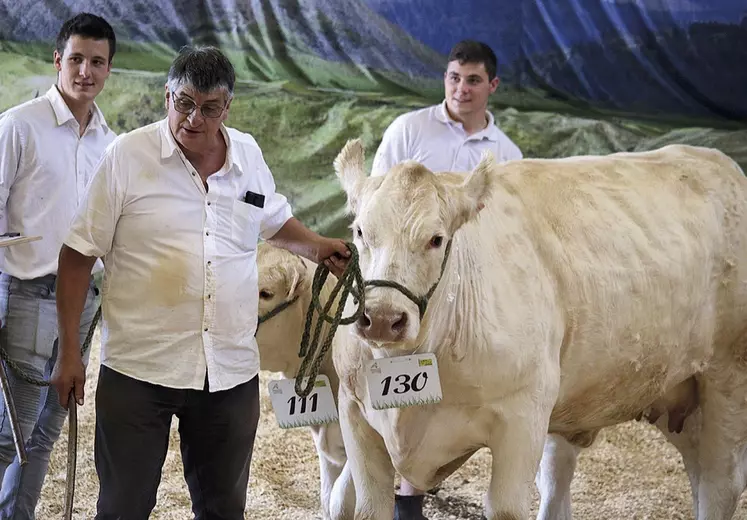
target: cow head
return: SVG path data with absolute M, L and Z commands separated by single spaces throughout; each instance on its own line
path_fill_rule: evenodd
M 359 140 L 347 143 L 334 162 L 336 173 L 347 196 L 348 211 L 354 215 L 352 227 L 354 242 L 360 254 L 360 264 L 364 279 L 394 281 L 418 296 L 424 296 L 439 279 L 447 244 L 461 226 L 475 217 L 489 196 L 492 184 L 494 163 L 492 155 L 485 155 L 475 169 L 467 174 L 435 174 L 417 162 L 409 161 L 396 165 L 384 177 L 368 177 L 364 169 L 364 150 Z M 417 340 L 420 330 L 420 311 L 417 305 L 397 289 L 386 287 L 368 287 L 364 313 L 354 326 L 355 333 L 368 341 L 385 346 L 411 345 Z
M 294 372 L 300 363 L 298 356 L 298 350 L 305 322 L 305 313 L 311 289 L 311 280 L 307 273 L 307 266 L 300 257 L 284 249 L 273 246 L 267 243 L 261 243 L 258 248 L 257 257 L 259 293 L 258 315 L 263 316 L 284 303 L 290 301 L 299 296 L 298 301 L 258 327 L 256 338 L 260 354 L 261 369 L 277 372 Z

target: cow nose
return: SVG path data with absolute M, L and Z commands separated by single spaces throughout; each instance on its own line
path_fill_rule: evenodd
M 371 325 L 371 321 L 369 317 L 368 316 L 367 311 L 364 311 L 360 317 L 358 318 L 357 323 L 358 327 L 362 329 L 368 329 Z
M 395 316 L 396 321 L 391 324 L 391 330 L 396 333 L 400 333 L 403 332 L 407 325 L 408 318 L 406 312 L 401 312 L 399 316 Z
M 371 312 L 367 309 L 357 320 L 357 327 L 360 333 L 365 337 L 372 340 L 385 341 L 397 341 L 405 334 L 408 323 L 408 318 L 407 313 L 402 311 L 388 312 Z

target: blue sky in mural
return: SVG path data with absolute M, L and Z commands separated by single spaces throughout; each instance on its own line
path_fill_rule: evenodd
M 747 14 L 747 0 L 604 0 L 592 2 L 582 0 L 363 0 L 371 9 L 404 29 L 416 38 L 440 52 L 447 53 L 453 43 L 467 37 L 483 40 L 490 44 L 504 62 L 519 58 L 522 43 L 528 52 L 543 52 L 557 48 L 558 44 L 567 45 L 602 39 L 605 35 L 614 34 L 636 36 L 647 28 L 661 30 L 673 26 L 686 27 L 695 22 L 717 22 L 739 24 Z

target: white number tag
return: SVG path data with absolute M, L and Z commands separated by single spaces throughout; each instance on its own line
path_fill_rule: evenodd
M 312 391 L 305 399 L 298 396 L 295 391 L 295 379 L 282 379 L 269 382 L 268 389 L 272 405 L 278 425 L 282 428 L 292 428 L 311 425 L 318 425 L 338 421 L 338 415 L 328 377 L 323 375 L 317 377 Z M 304 386 L 309 379 L 305 379 Z
M 366 365 L 366 376 L 371 406 L 375 409 L 393 408 L 436 403 L 442 401 L 442 392 L 436 359 L 434 353 L 378 359 L 368 361 Z

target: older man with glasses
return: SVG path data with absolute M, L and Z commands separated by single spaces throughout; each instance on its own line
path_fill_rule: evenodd
M 231 63 L 218 49 L 184 48 L 170 67 L 165 95 L 168 118 L 122 136 L 111 145 L 99 166 L 62 249 L 57 290 L 61 350 L 52 379 L 64 407 L 71 392 L 82 405 L 85 374 L 80 356 L 78 330 L 91 268 L 97 258 L 104 257 L 101 369 L 96 392 L 95 462 L 100 483 L 96 520 L 146 520 L 153 508 L 167 450 L 172 416 L 178 417 L 184 471 L 196 520 L 243 520 L 251 458 L 259 414 L 259 352 L 254 338 L 258 308 L 256 252 L 259 237 L 318 262 L 324 262 L 339 275 L 350 253 L 342 240 L 324 238 L 305 227 L 292 216 L 286 197 L 276 192 L 273 177 L 253 136 L 224 126 L 232 102 L 235 77 Z

